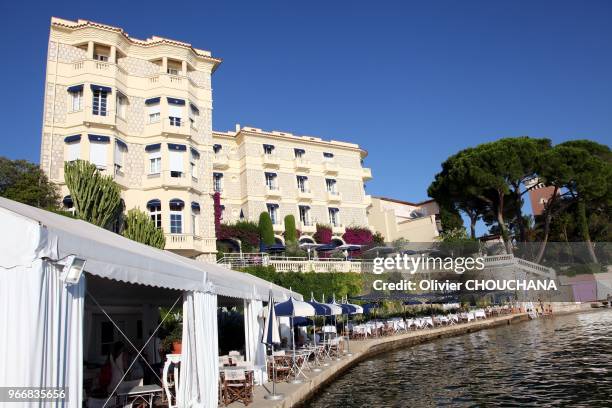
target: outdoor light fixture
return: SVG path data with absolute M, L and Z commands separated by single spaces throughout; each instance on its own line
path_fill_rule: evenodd
M 78 283 L 83 272 L 86 261 L 85 259 L 78 258 L 74 255 L 70 255 L 65 259 L 65 263 L 60 276 L 61 280 L 69 284 L 76 284 Z

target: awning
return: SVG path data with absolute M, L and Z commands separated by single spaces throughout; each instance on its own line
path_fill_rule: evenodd
M 112 92 L 112 88 L 105 86 L 104 86 L 92 84 L 90 86 L 92 91 L 101 91 L 110 93 Z
M 334 207 L 329 207 L 328 209 L 331 211 L 335 212 L 339 211 L 339 209 Z
M 193 201 L 191 204 L 191 206 L 192 210 L 196 211 L 200 211 L 200 204 L 197 202 Z
M 158 150 L 161 148 L 161 143 L 156 143 L 158 144 L 152 144 L 148 145 L 145 147 L 145 151 L 148 152 Z
M 305 154 L 305 150 L 304 149 L 296 148 L 295 147 L 294 152 L 297 154 L 302 155 L 300 154 Z
M 273 203 L 268 203 L 265 205 L 269 208 L 279 208 L 279 204 Z
M 190 102 L 190 107 L 195 113 L 199 113 L 199 109 L 197 107 L 194 103 Z
M 180 151 L 186 151 L 186 145 L 176 144 L 170 144 L 169 142 L 168 147 L 169 150 Z
M 173 98 L 168 97 L 167 100 L 169 104 L 178 105 L 185 105 L 185 100 L 181 99 Z
M 209 292 L 224 296 L 267 301 L 270 290 L 276 300 L 284 300 L 292 296 L 298 299 L 303 299 L 301 295 L 249 274 L 235 271 L 218 265 L 190 259 L 171 252 L 157 249 L 131 240 L 117 234 L 81 220 L 75 219 L 33 207 L 0 197 L 0 229 L 14 231 L 9 235 L 0 235 L 0 247 L 8 251 L 0 251 L 0 267 L 5 269 L 20 265 L 29 265 L 37 259 L 46 258 L 53 262 L 64 259 L 71 254 L 86 260 L 85 271 L 90 274 L 127 283 L 187 291 Z
M 299 175 L 297 177 L 298 180 L 303 181 L 307 180 L 308 178 L 307 176 Z
M 190 149 L 192 154 L 195 158 L 199 158 L 200 156 L 200 155 L 197 149 L 196 149 L 192 147 Z
M 68 195 L 63 198 L 62 202 L 65 207 L 70 208 L 73 206 L 73 201 L 70 195 Z
M 110 142 L 110 138 L 109 136 L 90 134 L 88 134 L 88 137 L 90 141 L 99 142 Z
M 277 175 L 277 173 L 271 172 L 265 172 L 265 176 L 276 177 Z
M 147 202 L 146 207 L 149 208 L 160 206 L 161 206 L 161 201 L 158 199 L 152 199 Z
M 333 154 L 328 152 L 324 152 L 323 155 L 324 157 L 329 158 L 333 158 L 334 156 Z
M 72 135 L 74 136 L 69 136 L 65 137 L 64 142 L 67 143 L 71 143 L 76 142 L 81 140 L 81 135 Z
M 263 144 L 263 148 L 266 149 L 274 149 L 274 145 L 267 144 Z
M 310 206 L 306 205 L 299 205 L 298 207 L 301 209 L 306 209 L 306 210 L 310 209 Z
M 116 144 L 120 147 L 126 150 L 127 150 L 127 144 L 121 140 L 119 139 L 114 139 L 116 140 Z
M 71 93 L 74 93 L 82 91 L 84 87 L 83 84 L 79 84 L 81 85 L 74 85 L 67 88 L 67 91 Z
M 145 105 L 150 105 L 159 104 L 160 102 L 160 97 L 153 97 L 155 98 L 150 98 L 145 100 Z
M 213 172 L 213 177 L 216 178 L 221 178 L 223 177 L 223 173 Z
M 176 198 L 175 199 L 171 199 L 169 202 L 170 207 L 180 207 L 180 208 L 184 207 L 184 201 L 180 199 Z
M 213 147 L 213 151 L 216 152 L 220 151 L 222 149 L 222 145 L 220 144 L 214 144 Z

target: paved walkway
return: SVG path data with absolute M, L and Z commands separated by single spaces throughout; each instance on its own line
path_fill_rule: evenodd
M 300 384 L 277 383 L 276 389 L 278 393 L 283 393 L 286 397 L 280 401 L 270 401 L 263 399 L 267 392 L 265 388 L 271 389 L 272 383 L 261 386 L 255 386 L 254 401 L 249 408 L 271 407 L 278 408 L 289 408 L 301 403 L 316 392 L 320 387 L 330 382 L 350 367 L 363 360 L 376 354 L 421 343 L 440 338 L 453 336 L 527 320 L 527 313 L 501 316 L 452 326 L 446 326 L 429 329 L 419 330 L 387 337 L 373 338 L 366 340 L 351 340 L 350 345 L 351 357 L 345 356 L 339 361 L 330 362 L 329 367 L 322 367 L 323 371 L 316 373 L 305 371 L 309 379 Z M 244 407 L 242 403 L 232 403 L 229 407 Z

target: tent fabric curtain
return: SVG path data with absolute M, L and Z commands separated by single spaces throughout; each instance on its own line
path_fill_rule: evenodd
M 217 298 L 215 294 L 199 292 L 185 292 L 183 300 L 183 323 L 181 369 L 177 402 L 179 407 L 199 407 L 208 408 L 217 407 L 218 401 L 218 380 L 219 376 L 218 359 Z
M 48 261 L 36 260 L 29 267 L 21 266 L 10 269 L 0 269 L 0 343 L 4 347 L 0 347 L 0 382 L 3 386 L 24 387 L 66 387 L 68 398 L 63 402 L 58 402 L 54 406 L 63 407 L 74 406 L 82 401 L 83 325 L 85 280 L 83 276 L 77 285 L 66 286 L 59 278 L 59 270 Z
M 265 346 L 262 342 L 263 334 L 263 302 L 259 300 L 245 300 L 244 314 L 245 334 L 245 359 L 254 365 L 263 367 L 261 374 L 257 374 L 256 378 L 260 378 L 262 383 L 267 381 L 266 364 L 266 350 Z

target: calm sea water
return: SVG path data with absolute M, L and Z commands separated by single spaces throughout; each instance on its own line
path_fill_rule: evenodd
M 537 406 L 612 407 L 612 309 L 537 320 L 440 340 L 384 354 L 358 364 L 304 406 L 309 407 L 432 407 L 441 406 L 458 407 Z

